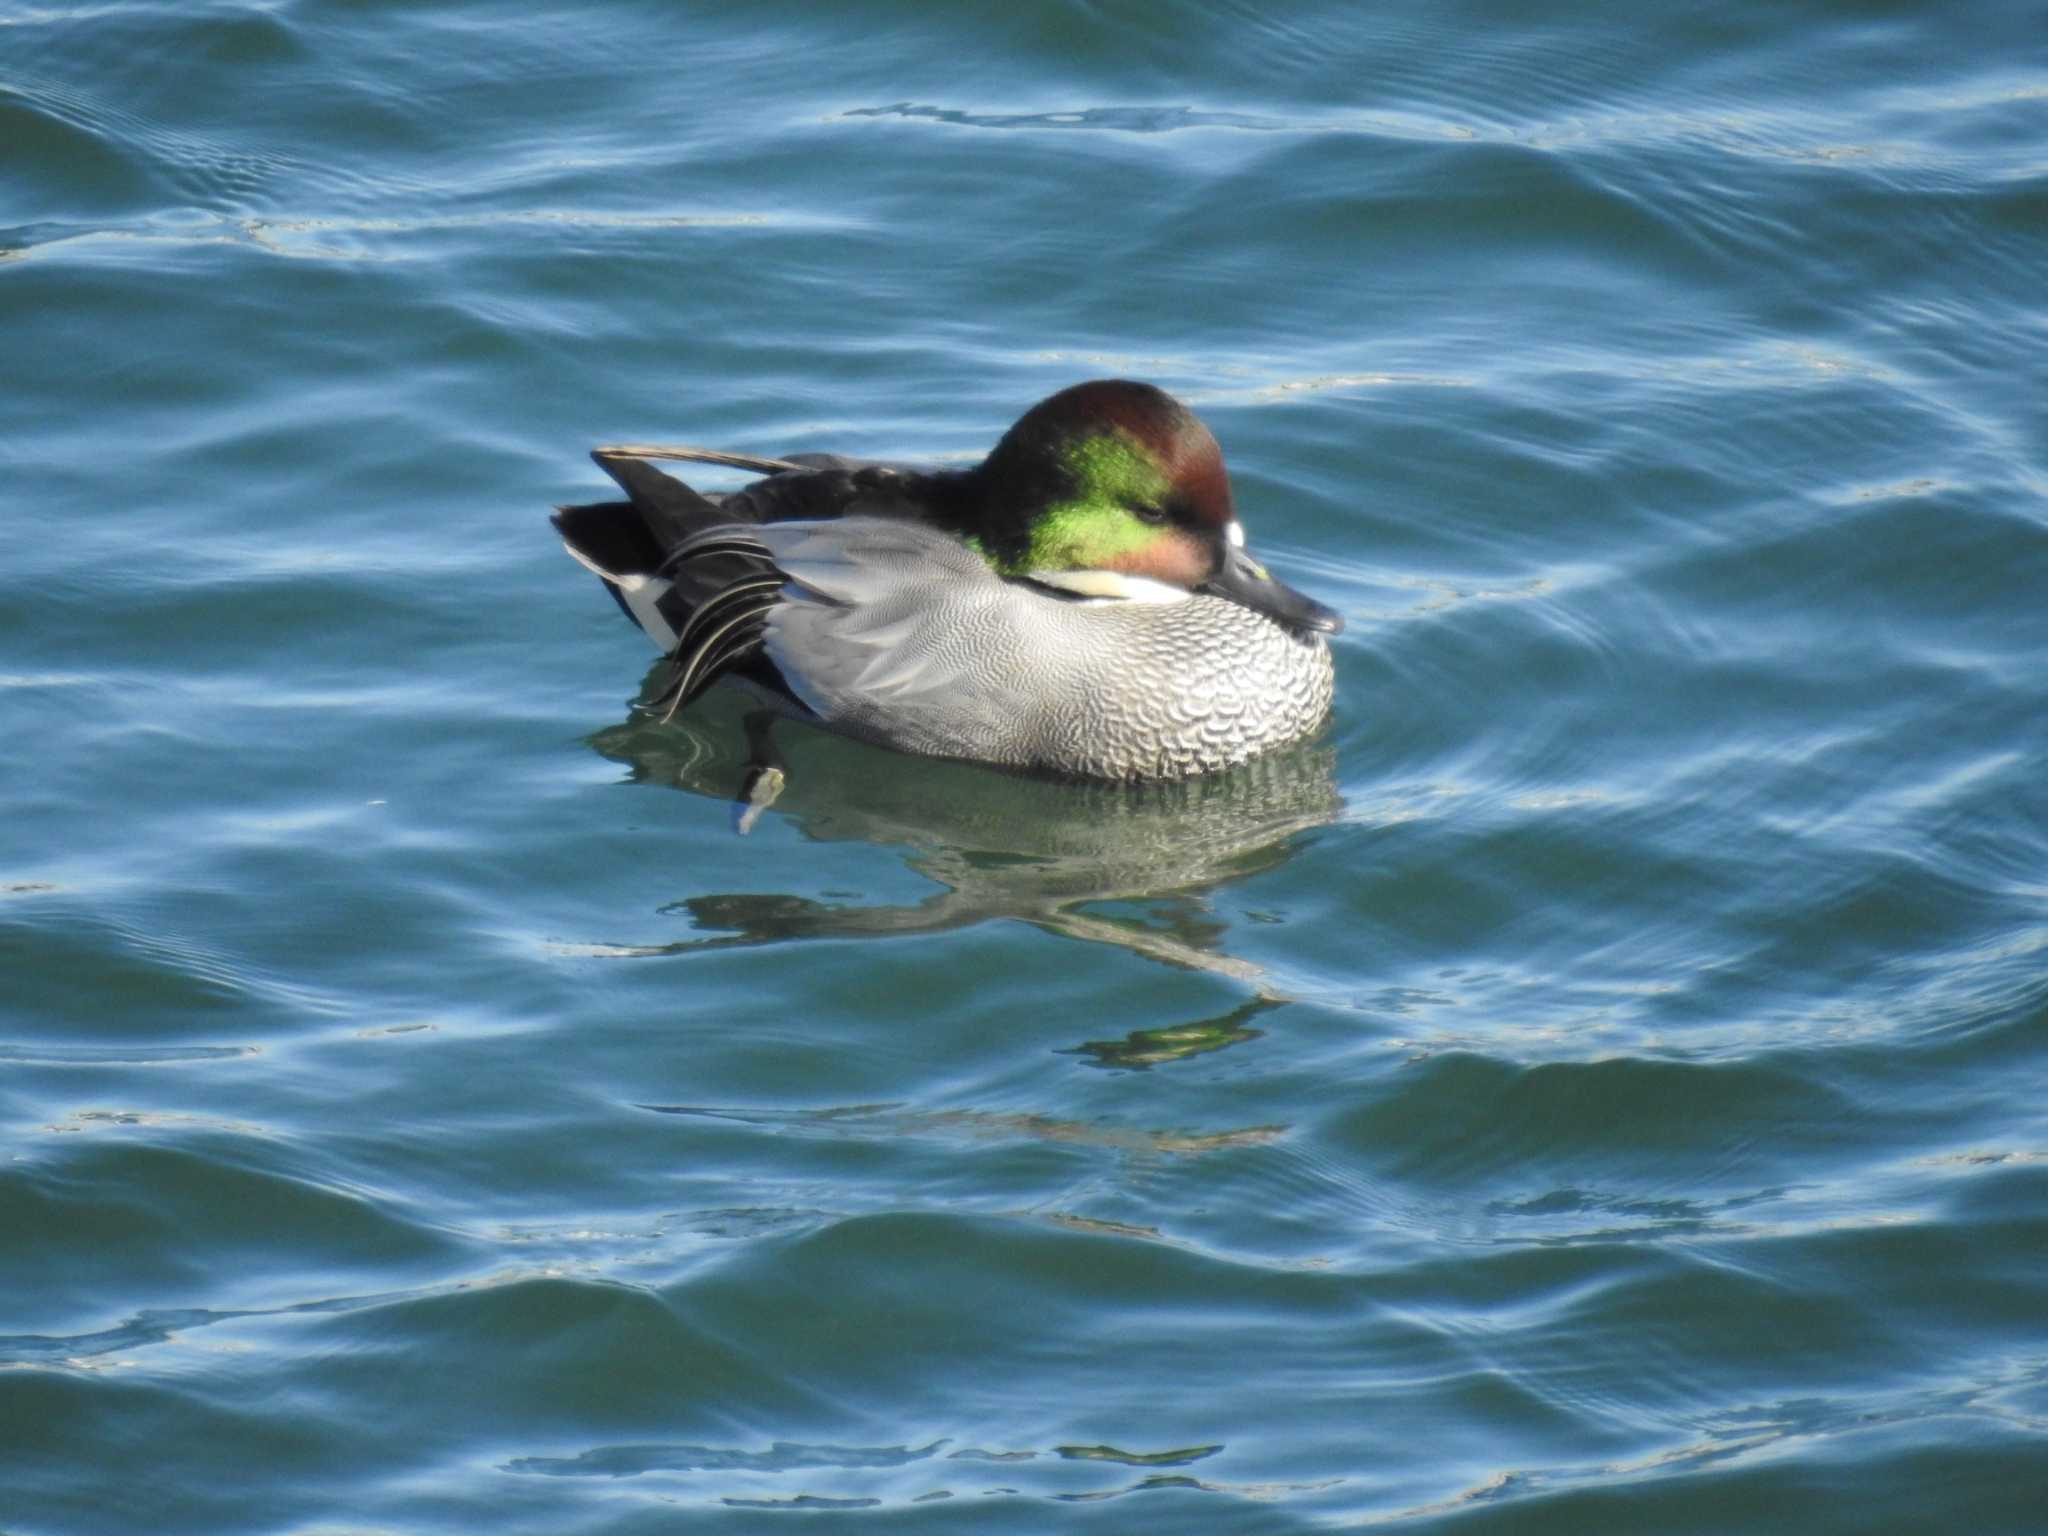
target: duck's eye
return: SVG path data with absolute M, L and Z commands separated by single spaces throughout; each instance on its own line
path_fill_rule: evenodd
M 1132 508 L 1133 513 L 1138 520 L 1149 525 L 1164 525 L 1169 519 L 1169 513 L 1165 508 L 1154 505 L 1139 505 Z

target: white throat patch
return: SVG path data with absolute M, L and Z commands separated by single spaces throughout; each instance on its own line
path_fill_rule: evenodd
M 1072 571 L 1036 571 L 1029 573 L 1029 580 L 1099 601 L 1124 601 L 1160 604 L 1185 601 L 1193 595 L 1189 590 L 1146 577 L 1105 570 L 1076 570 Z

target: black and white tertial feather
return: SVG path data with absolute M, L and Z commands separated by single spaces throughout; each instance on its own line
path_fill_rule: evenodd
M 644 630 L 672 663 L 660 705 L 670 715 L 729 672 L 803 711 L 801 696 L 760 650 L 768 619 L 789 580 L 760 535 L 767 526 L 784 527 L 791 516 L 841 517 L 869 510 L 900 513 L 899 469 L 819 454 L 784 460 L 695 448 L 625 446 L 595 450 L 592 457 L 626 492 L 631 501 L 559 508 L 553 519 L 571 556 L 600 577 L 628 617 Z M 684 459 L 752 470 L 772 477 L 733 495 L 705 495 L 642 461 L 648 457 Z

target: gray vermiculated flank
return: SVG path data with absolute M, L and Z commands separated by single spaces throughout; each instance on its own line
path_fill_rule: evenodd
M 900 750 L 1101 779 L 1174 778 L 1231 767 L 1314 731 L 1327 715 L 1334 684 L 1330 655 L 1320 636 L 1297 636 L 1237 603 L 1200 595 L 1173 603 L 1069 602 L 997 577 L 973 552 L 936 530 L 891 519 L 854 518 L 828 523 L 788 523 L 751 528 L 792 580 L 768 622 L 766 649 L 805 703 L 831 728 Z

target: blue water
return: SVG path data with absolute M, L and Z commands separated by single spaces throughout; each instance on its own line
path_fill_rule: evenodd
M 2029 1532 L 2048 1516 L 2048 285 L 2048 20 L 2035 5 L 1585 7 L 1074 4 L 675 7 L 133 2 L 0 7 L 0 1138 L 0 1532 L 641 1532 L 820 1524 L 892 1531 Z M 1189 400 L 1222 440 L 1256 551 L 1343 614 L 1336 715 L 1322 738 L 1221 780 L 1141 794 L 1039 784 L 790 730 L 791 788 L 749 838 L 730 832 L 740 706 L 717 697 L 667 725 L 640 707 L 652 656 L 548 530 L 547 508 L 603 491 L 586 449 L 625 439 L 971 461 L 1036 397 L 1097 374 L 1144 376 Z

